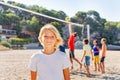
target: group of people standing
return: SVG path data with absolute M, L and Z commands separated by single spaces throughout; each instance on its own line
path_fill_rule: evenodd
M 46 25 L 41 28 L 40 31 L 38 38 L 39 42 L 42 44 L 43 48 L 43 49 L 36 53 L 31 56 L 30 62 L 28 68 L 30 71 L 31 76 L 31 80 L 70 80 L 70 72 L 69 68 L 73 69 L 73 60 L 75 60 L 80 66 L 81 69 L 83 64 L 81 63 L 84 58 L 84 65 L 87 72 L 87 76 L 90 76 L 90 72 L 89 68 L 90 62 L 90 53 L 92 56 L 92 60 L 93 58 L 93 53 L 94 53 L 95 58 L 94 59 L 95 66 L 95 70 L 102 71 L 102 73 L 105 73 L 104 65 L 104 61 L 107 48 L 105 43 L 106 41 L 104 37 L 101 41 L 102 45 L 102 55 L 101 60 L 99 65 L 99 50 L 100 50 L 95 41 L 93 49 L 93 51 L 92 50 L 89 44 L 89 41 L 86 39 L 83 40 L 84 45 L 83 48 L 84 52 L 83 56 L 81 60 L 81 62 L 76 58 L 75 59 L 74 50 L 74 40 L 77 35 L 77 33 L 72 32 L 72 24 L 70 23 L 68 23 L 69 25 L 70 39 L 69 37 L 68 43 L 70 58 L 65 54 L 65 47 L 61 45 L 60 46 L 61 42 L 64 42 L 60 35 L 58 31 L 53 25 L 49 24 Z M 59 49 L 58 51 L 58 47 L 59 45 Z M 98 68 L 97 66 L 98 64 Z M 101 66 L 101 70 L 100 68 Z
M 72 26 L 73 25 L 69 24 L 69 29 L 70 37 L 68 41 L 68 45 L 69 49 L 70 58 L 72 65 L 71 69 L 73 69 L 73 61 L 71 60 L 75 60 L 78 64 L 80 64 L 80 69 L 82 66 L 82 64 L 80 63 L 83 62 L 84 59 L 84 65 L 85 68 L 87 72 L 87 76 L 89 77 L 90 76 L 90 72 L 89 68 L 90 64 L 90 56 L 91 54 L 91 59 L 94 61 L 95 71 L 98 71 L 96 70 L 100 71 L 100 69 L 102 73 L 105 73 L 104 61 L 106 54 L 107 47 L 106 44 L 106 39 L 104 38 L 101 39 L 102 48 L 101 50 L 101 54 L 102 54 L 100 59 L 99 53 L 100 55 L 100 49 L 98 45 L 98 41 L 96 40 L 93 41 L 93 45 L 94 45 L 92 49 L 89 43 L 88 39 L 84 39 L 83 42 L 83 49 L 84 53 L 82 59 L 81 58 L 81 62 L 79 60 L 75 58 L 74 51 L 74 40 L 77 35 L 77 34 L 75 31 L 73 34 L 72 30 Z
M 89 43 L 88 39 L 83 39 L 83 49 L 84 53 L 82 57 L 81 62 L 76 58 L 75 59 L 74 48 L 74 42 L 75 38 L 77 35 L 77 33 L 76 32 L 72 32 L 72 26 L 73 25 L 69 24 L 69 29 L 70 37 L 68 41 L 69 52 L 70 56 L 70 60 L 72 64 L 71 70 L 72 68 L 73 70 L 73 60 L 75 60 L 80 66 L 81 69 L 82 67 L 82 63 L 84 59 L 84 66 L 86 70 L 88 78 L 90 76 L 90 72 L 89 68 L 90 64 L 90 56 L 91 54 L 91 58 L 94 62 L 95 70 L 96 72 L 98 69 L 99 73 L 101 71 L 103 73 L 105 73 L 104 59 L 105 59 L 107 48 L 106 43 L 106 39 L 104 38 L 101 39 L 102 48 L 101 49 L 101 59 L 100 57 L 99 53 L 100 55 L 100 49 L 98 45 L 98 41 L 96 40 L 93 41 L 93 45 L 94 45 L 92 49 Z

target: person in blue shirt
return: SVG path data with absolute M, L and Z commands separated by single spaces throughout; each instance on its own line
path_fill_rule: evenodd
M 65 44 L 64 40 L 62 40 L 62 44 L 60 45 L 59 46 L 59 50 L 65 53 L 66 53 L 65 50 Z
M 99 61 L 100 63 L 99 52 L 100 50 L 98 45 L 98 41 L 96 40 L 93 41 L 93 46 L 94 44 L 92 51 L 93 49 L 94 59 L 94 64 L 95 70 L 93 71 L 98 71 L 96 70 L 100 71 L 100 65 Z

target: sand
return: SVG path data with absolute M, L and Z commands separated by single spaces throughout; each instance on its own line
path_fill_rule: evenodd
M 28 67 L 30 56 L 34 53 L 39 51 L 37 50 L 9 50 L 5 51 L 0 51 L 0 80 L 30 80 L 30 73 L 27 69 L 27 65 Z M 107 57 L 105 59 L 106 73 L 104 74 L 99 73 L 101 72 L 96 72 L 92 71 L 94 70 L 93 62 L 91 61 L 90 69 L 91 73 L 91 77 L 86 77 L 86 73 L 84 67 L 83 67 L 80 71 L 79 66 L 74 60 L 74 68 L 70 73 L 71 80 L 120 80 L 120 51 L 107 51 Z M 83 52 L 82 50 L 75 50 L 75 54 L 77 59 L 81 60 L 81 59 Z M 66 50 L 67 54 L 68 56 L 68 50 Z
M 0 46 L 0 51 L 6 50 L 10 50 L 10 49 L 1 45 Z

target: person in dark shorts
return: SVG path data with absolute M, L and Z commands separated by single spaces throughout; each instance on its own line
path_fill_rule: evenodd
M 73 24 L 69 23 L 69 32 L 70 36 L 68 42 L 69 52 L 70 60 L 72 64 L 71 70 L 72 68 L 73 70 L 73 60 L 75 60 L 80 66 L 80 68 L 82 68 L 82 64 L 80 62 L 76 57 L 75 59 L 74 50 L 74 42 L 75 38 L 77 35 L 77 33 L 75 31 L 73 34 L 72 29 L 72 25 Z
M 102 57 L 100 61 L 100 62 L 104 62 L 105 58 L 106 57 Z
M 104 63 L 106 54 L 107 48 L 106 44 L 106 40 L 107 39 L 103 38 L 101 40 L 102 47 L 101 52 L 102 57 L 101 55 L 100 65 L 102 73 L 103 75 L 105 72 L 105 67 Z

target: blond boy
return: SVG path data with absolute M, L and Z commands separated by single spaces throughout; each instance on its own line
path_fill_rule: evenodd
M 101 52 L 101 56 L 100 65 L 102 73 L 103 75 L 105 72 L 105 67 L 104 63 L 106 55 L 107 48 L 106 44 L 106 40 L 107 39 L 103 38 L 101 40 L 102 47 Z

